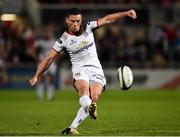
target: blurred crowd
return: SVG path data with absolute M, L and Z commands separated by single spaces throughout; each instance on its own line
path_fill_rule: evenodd
M 35 28 L 31 23 L 25 22 L 25 21 L 21 19 L 17 19 L 17 20 L 11 23 L 9 22 L 0 22 L 0 66 L 12 65 L 16 65 L 24 63 L 33 63 L 38 62 L 38 61 L 35 54 L 38 54 L 39 51 L 37 51 L 42 49 L 34 50 L 35 49 L 34 45 L 36 41 L 54 39 L 54 25 L 43 26 L 41 27 Z
M 173 62 L 180 63 L 180 24 L 164 24 L 159 22 L 157 23 L 153 23 L 148 26 L 130 26 L 123 24 L 116 23 L 107 27 L 102 27 L 95 31 L 95 38 L 100 59 L 104 65 L 112 66 L 121 64 L 127 64 L 131 65 L 135 67 L 144 68 L 164 68 L 171 67 Z M 45 39 L 45 37 L 48 33 L 49 39 L 56 39 L 60 36 L 58 30 L 62 26 L 57 26 L 53 23 L 37 28 L 33 27 L 27 23 L 19 22 L 18 21 L 11 24 L 1 22 L 0 27 L 0 66 L 6 66 L 7 64 L 16 65 L 23 63 L 33 63 L 37 62 L 33 55 L 39 53 L 34 53 L 33 47 L 35 42 L 41 39 Z
M 108 62 L 114 65 L 124 64 L 128 64 L 135 67 L 140 68 L 163 68 L 172 67 L 176 67 L 176 65 L 180 63 L 180 25 L 166 24 L 152 24 L 148 26 L 144 27 L 140 27 L 136 26 L 130 28 L 127 24 L 127 26 L 123 25 L 121 26 L 117 24 L 106 28 L 105 27 L 97 32 L 97 36 L 96 39 L 98 47 L 101 60 L 105 62 L 108 60 Z
M 158 21 L 152 21 L 146 24 L 141 25 L 129 24 L 122 22 L 118 22 L 108 26 L 100 28 L 95 31 L 95 38 L 100 60 L 102 61 L 103 66 L 110 66 L 110 67 L 122 64 L 127 64 L 139 68 L 159 68 L 180 67 L 180 22 L 165 22 L 160 20 Z M 34 27 L 34 26 L 31 20 L 27 20 L 23 18 L 18 18 L 13 22 L 0 22 L 0 69 L 9 65 L 16 65 L 24 63 L 28 64 L 37 63 L 38 61 L 36 55 L 40 49 L 34 50 L 35 41 L 44 40 L 58 39 L 61 35 L 62 29 L 63 24 L 50 23 L 45 25 Z M 173 2 L 170 0 L 162 0 L 157 2 Z M 115 0 L 118 2 L 125 2 L 127 1 L 121 0 Z M 128 0 L 128 2 L 137 2 L 134 0 Z M 87 2 L 91 2 L 93 1 L 87 0 L 81 0 Z M 145 0 L 138 0 L 138 2 L 142 2 Z M 109 0 L 104 0 L 100 2 L 105 2 Z M 38 0 L 41 1 L 46 2 L 46 0 Z M 55 0 L 61 2 L 63 0 Z M 179 2 L 178 0 L 175 2 Z

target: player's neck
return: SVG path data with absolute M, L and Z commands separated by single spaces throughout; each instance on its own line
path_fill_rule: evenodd
M 71 30 L 67 30 L 66 32 L 71 35 L 75 35 L 75 33 L 70 31 Z

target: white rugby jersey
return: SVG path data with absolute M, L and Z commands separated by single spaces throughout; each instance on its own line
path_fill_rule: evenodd
M 99 26 L 97 21 L 92 21 L 88 23 L 87 22 L 86 29 L 82 34 L 78 36 L 72 35 L 66 32 L 64 32 L 60 38 L 56 41 L 53 47 L 54 50 L 58 52 L 59 52 L 64 49 L 66 49 L 70 56 L 70 58 L 72 65 L 72 69 L 75 68 L 87 65 L 92 65 L 101 68 L 101 65 L 98 58 L 95 42 L 94 37 L 92 30 L 93 29 Z

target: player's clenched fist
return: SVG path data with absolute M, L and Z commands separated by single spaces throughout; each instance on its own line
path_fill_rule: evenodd
M 135 19 L 137 18 L 136 12 L 132 9 L 128 11 L 127 10 L 127 15 L 132 18 Z
M 38 80 L 37 77 L 34 77 L 30 79 L 29 82 L 31 85 L 32 86 L 36 85 Z

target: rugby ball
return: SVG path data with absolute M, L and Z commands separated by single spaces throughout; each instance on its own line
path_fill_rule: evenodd
M 124 90 L 128 90 L 131 86 L 133 82 L 133 73 L 130 67 L 126 66 L 120 66 L 122 67 L 118 68 L 118 74 L 119 84 L 120 88 Z

